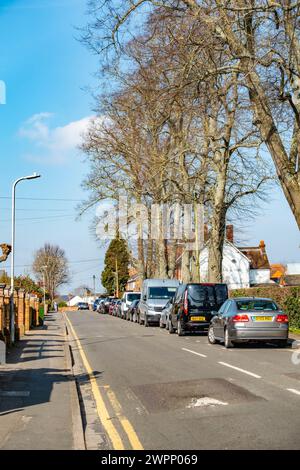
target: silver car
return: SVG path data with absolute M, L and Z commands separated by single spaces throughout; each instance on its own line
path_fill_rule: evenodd
M 287 345 L 289 328 L 288 317 L 272 299 L 268 298 L 242 297 L 229 299 L 224 303 L 218 312 L 213 318 L 209 327 L 208 336 L 208 340 L 211 345 L 220 342 L 224 342 L 226 348 L 233 347 L 235 343 L 248 342 L 273 342 L 283 347 Z
M 173 301 L 173 299 L 170 299 L 165 306 L 161 313 L 160 320 L 159 324 L 160 328 L 166 328 L 168 331 L 169 325 L 169 320 L 170 312 L 172 307 Z

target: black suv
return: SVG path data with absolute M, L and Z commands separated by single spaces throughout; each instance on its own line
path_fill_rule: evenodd
M 209 325 L 212 318 L 217 312 L 221 306 L 228 298 L 228 289 L 226 284 L 198 283 L 190 283 L 180 285 L 177 290 L 170 313 L 169 324 L 169 333 L 173 333 L 176 329 L 180 337 L 189 331 L 201 331 L 208 330 Z

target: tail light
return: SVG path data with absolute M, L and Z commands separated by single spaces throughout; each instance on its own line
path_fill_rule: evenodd
M 185 315 L 188 315 L 188 294 L 186 289 L 185 293 L 184 298 L 183 310 Z
M 276 320 L 276 322 L 283 323 L 288 323 L 289 319 L 288 321 L 288 315 L 284 314 L 278 314 Z
M 242 314 L 238 314 L 232 317 L 232 319 L 233 322 L 248 322 L 249 320 L 249 319 L 248 315 Z

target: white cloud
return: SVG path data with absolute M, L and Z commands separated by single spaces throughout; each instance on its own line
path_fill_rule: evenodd
M 23 124 L 19 131 L 19 136 L 28 140 L 32 143 L 33 149 L 31 153 L 25 155 L 25 158 L 36 163 L 44 163 L 58 165 L 67 163 L 72 157 L 82 142 L 82 137 L 87 130 L 91 121 L 92 117 L 87 117 L 69 123 L 64 126 L 51 128 L 48 122 L 53 115 L 49 113 L 40 113 L 32 116 Z

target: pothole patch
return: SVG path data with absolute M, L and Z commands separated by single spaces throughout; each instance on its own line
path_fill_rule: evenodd
M 204 397 L 200 398 L 193 398 L 189 404 L 188 403 L 187 408 L 207 407 L 224 406 L 228 405 L 228 403 L 223 401 L 218 400 L 210 397 Z

